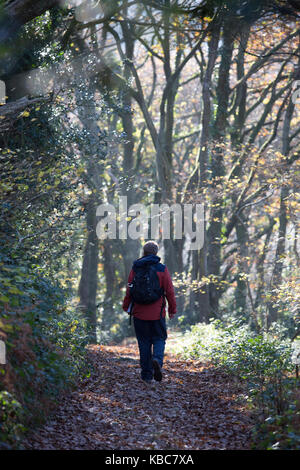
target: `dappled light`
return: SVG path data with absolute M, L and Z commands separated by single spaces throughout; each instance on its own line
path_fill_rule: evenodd
M 95 369 L 90 378 L 83 382 L 80 391 L 76 391 L 61 404 L 61 409 L 51 417 L 48 423 L 31 437 L 26 444 L 26 448 L 49 449 L 181 449 L 248 449 L 251 424 L 251 419 L 242 404 L 237 404 L 237 396 L 242 393 L 223 372 L 217 371 L 210 365 L 194 365 L 193 361 L 183 362 L 167 354 L 163 383 L 143 384 L 138 375 L 138 357 L 134 343 L 130 346 L 94 346 L 89 349 Z
M 97 450 L 112 460 L 113 450 L 141 451 L 176 450 L 188 459 L 188 450 L 294 450 L 299 448 L 300 410 L 299 381 L 300 350 L 299 283 L 300 45 L 300 0 L 12 0 L 0 0 L 0 450 Z

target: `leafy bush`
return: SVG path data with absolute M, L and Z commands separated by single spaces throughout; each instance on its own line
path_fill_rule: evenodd
M 182 354 L 186 357 L 207 359 L 238 377 L 247 387 L 248 399 L 257 414 L 259 425 L 255 430 L 256 436 L 255 441 L 263 448 L 295 448 L 299 442 L 299 437 L 293 429 L 293 422 L 298 415 L 296 394 L 297 380 L 293 375 L 295 366 L 292 361 L 293 350 L 291 341 L 270 333 L 254 334 L 247 325 L 240 324 L 237 320 L 231 322 L 229 326 L 225 326 L 221 321 L 215 320 L 209 325 L 200 324 L 193 326 L 190 332 L 185 336 Z M 274 423 L 278 424 L 274 431 Z M 277 430 L 280 424 L 280 432 Z
M 10 449 L 12 445 L 19 441 L 25 428 L 20 423 L 22 416 L 22 406 L 10 393 L 6 391 L 2 391 L 0 394 L 0 450 Z
M 5 340 L 7 351 L 7 363 L 3 368 L 0 380 L 1 411 L 0 418 L 0 441 L 15 446 L 19 446 L 19 435 L 34 423 L 42 421 L 46 410 L 54 406 L 61 392 L 76 383 L 80 376 L 87 374 L 85 357 L 87 340 L 86 327 L 84 320 L 78 312 L 67 303 L 68 292 L 64 291 L 59 285 L 42 276 L 38 268 L 24 265 L 16 265 L 11 261 L 1 263 L 0 287 L 3 294 L 0 300 L 0 321 L 1 339 Z

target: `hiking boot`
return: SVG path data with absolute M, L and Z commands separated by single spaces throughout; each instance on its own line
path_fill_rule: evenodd
M 159 362 L 155 359 L 153 359 L 153 361 L 154 377 L 155 380 L 160 382 L 162 379 L 162 375 L 161 368 Z
M 151 384 L 152 382 L 152 380 L 150 379 L 142 379 L 144 383 Z

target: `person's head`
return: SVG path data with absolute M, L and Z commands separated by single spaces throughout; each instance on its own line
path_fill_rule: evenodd
M 145 243 L 143 247 L 143 256 L 153 255 L 157 255 L 158 251 L 159 248 L 157 243 L 154 241 L 149 241 Z

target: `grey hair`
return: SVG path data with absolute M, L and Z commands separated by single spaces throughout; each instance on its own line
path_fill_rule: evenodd
M 151 240 L 151 241 L 146 242 L 143 247 L 143 251 L 144 255 L 148 255 L 151 254 L 156 255 L 159 249 L 158 244 L 154 241 Z

